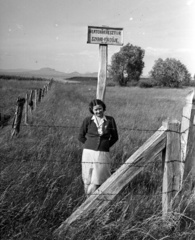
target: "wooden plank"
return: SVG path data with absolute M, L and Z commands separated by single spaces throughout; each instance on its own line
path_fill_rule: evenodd
M 180 147 L 180 127 L 181 125 L 179 121 L 175 120 L 168 122 L 167 131 L 168 129 L 167 136 L 166 151 L 163 178 L 162 200 L 162 209 L 163 217 L 165 217 L 166 216 L 168 212 L 172 211 L 172 207 L 175 202 L 179 198 L 178 194 L 180 191 L 182 187 L 182 175 Z M 176 198 L 177 195 L 177 199 Z
M 104 101 L 106 88 L 107 69 L 107 57 L 108 54 L 107 47 L 108 49 L 107 45 L 100 44 L 99 47 L 99 63 L 98 80 L 97 87 L 96 98 L 101 100 Z
M 55 236 L 61 237 L 60 236 L 64 235 L 69 226 L 74 222 L 86 216 L 92 211 L 99 212 L 105 209 L 109 202 L 115 198 L 134 177 L 143 170 L 144 166 L 155 159 L 158 154 L 165 148 L 166 136 L 166 126 L 163 125 L 159 130 L 154 133 L 130 158 L 98 189 L 97 189 L 95 193 L 88 198 L 70 217 L 65 220 L 58 229 L 54 232 Z
M 183 163 L 183 171 L 182 176 L 184 173 L 184 167 L 187 151 L 187 144 L 189 132 L 190 125 L 191 113 L 192 107 L 192 103 L 194 95 L 194 90 L 193 90 L 191 91 L 190 91 L 186 98 L 186 103 L 184 107 L 183 108 L 182 118 L 181 123 L 181 160 Z

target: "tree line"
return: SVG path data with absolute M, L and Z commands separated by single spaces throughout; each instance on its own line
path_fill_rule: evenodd
M 108 73 L 110 78 L 112 78 L 114 82 L 116 82 L 121 86 L 127 86 L 128 84 L 133 82 L 138 85 L 142 87 L 151 87 L 155 86 L 166 87 L 179 87 L 186 86 L 190 85 L 192 79 L 191 75 L 185 65 L 178 60 L 174 58 L 167 58 L 164 60 L 160 58 L 156 60 L 152 69 L 149 74 L 151 79 L 150 81 L 144 80 L 140 80 L 144 67 L 144 63 L 143 59 L 145 54 L 145 50 L 140 47 L 133 45 L 129 43 L 124 46 L 120 48 L 120 51 L 114 54 L 111 59 L 111 64 L 108 68 Z
M 14 80 L 12 79 L 16 80 L 21 81 L 25 80 L 30 81 L 28 80 L 33 81 L 44 81 L 49 80 L 49 79 L 38 77 L 33 77 L 35 76 L 31 77 L 27 77 L 16 75 L 10 75 L 12 74 L 8 75 L 10 74 L 6 75 L 2 74 L 0 75 L 0 79 L 9 80 Z

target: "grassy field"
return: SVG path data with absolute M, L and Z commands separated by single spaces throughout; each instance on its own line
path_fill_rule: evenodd
M 44 86 L 47 81 L 35 81 L 21 80 L 19 81 L 15 79 L 8 79 L 10 80 L 4 79 L 0 79 L 0 113 L 7 116 L 12 117 L 13 117 L 16 107 L 17 98 L 20 97 L 25 97 L 25 96 L 28 91 L 29 94 L 32 89 L 41 88 Z
M 69 84 L 53 83 L 52 88 L 39 105 L 31 120 L 32 125 L 25 127 L 22 123 L 20 135 L 16 138 L 10 139 L 11 125 L 0 129 L 1 188 L 1 198 L 0 202 L 1 214 L 0 220 L 1 232 L 1 240 L 8 240 L 16 239 L 25 240 L 46 240 L 53 239 L 52 233 L 85 199 L 81 175 L 81 163 L 82 146 L 77 139 L 79 128 L 83 119 L 89 115 L 88 104 L 96 94 L 96 85 L 87 83 Z M 153 163 L 148 165 L 140 175 L 128 186 L 124 190 L 102 215 L 89 218 L 75 226 L 70 238 L 65 239 L 113 240 L 138 239 L 175 239 L 180 240 L 187 239 L 191 240 L 195 238 L 195 219 L 191 212 L 191 204 L 185 210 L 181 209 L 181 214 L 170 218 L 166 222 L 162 221 L 161 191 L 162 187 L 162 166 L 161 155 Z M 114 117 L 117 123 L 120 139 L 111 150 L 113 172 L 123 164 L 122 157 L 125 149 L 127 153 L 126 158 L 138 149 L 162 124 L 165 119 L 170 118 L 181 120 L 182 111 L 185 101 L 185 97 L 191 89 L 151 89 L 108 87 L 106 91 L 106 103 L 107 109 L 106 114 Z M 13 81 L 13 83 L 1 83 L 1 97 L 7 109 L 11 109 L 18 94 L 24 94 L 30 85 L 26 83 L 20 83 Z M 178 219 L 182 216 L 181 224 L 178 224 Z M 8 101 L 11 97 L 14 101 Z

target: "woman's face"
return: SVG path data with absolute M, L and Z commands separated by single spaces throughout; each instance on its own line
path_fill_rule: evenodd
M 100 105 L 95 105 L 93 108 L 93 112 L 95 116 L 102 118 L 104 114 L 104 111 L 102 106 Z

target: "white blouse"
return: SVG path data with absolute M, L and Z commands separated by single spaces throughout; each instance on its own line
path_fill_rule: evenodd
M 107 121 L 106 117 L 104 115 L 103 118 L 99 119 L 101 120 L 99 122 L 97 118 L 94 114 L 91 119 L 93 120 L 97 127 L 99 135 L 101 136 L 103 133 L 103 125 L 104 121 Z

